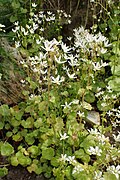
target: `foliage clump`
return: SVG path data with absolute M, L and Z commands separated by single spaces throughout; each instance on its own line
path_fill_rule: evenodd
M 35 172 L 37 175 L 43 173 L 46 178 L 51 179 L 79 179 L 90 180 L 95 179 L 108 180 L 119 179 L 120 169 L 119 161 L 120 151 L 119 147 L 120 137 L 119 132 L 113 133 L 115 128 L 119 125 L 120 107 L 116 108 L 119 101 L 118 99 L 120 94 L 118 90 L 119 86 L 116 82 L 116 87 L 113 86 L 116 76 L 116 65 L 107 58 L 112 56 L 113 52 L 116 58 L 120 55 L 113 50 L 112 39 L 109 43 L 109 37 L 105 37 L 104 33 L 99 32 L 100 27 L 94 31 L 86 29 L 82 26 L 74 29 L 72 37 L 67 37 L 69 46 L 64 42 L 60 33 L 61 25 L 61 14 L 66 17 L 66 22 L 70 23 L 70 16 L 61 11 L 54 13 L 41 11 L 36 14 L 35 11 L 37 5 L 32 2 L 28 22 L 25 24 L 18 21 L 14 23 L 15 27 L 11 30 L 15 35 L 14 39 L 16 47 L 23 56 L 25 53 L 25 58 L 19 61 L 20 65 L 25 69 L 27 76 L 25 79 L 21 79 L 21 86 L 25 87 L 29 85 L 29 91 L 23 91 L 26 101 L 18 103 L 16 106 L 10 107 L 5 104 L 0 106 L 0 129 L 3 134 L 2 140 L 0 142 L 0 152 L 2 156 L 8 157 L 8 162 L 14 166 L 23 165 L 30 173 Z M 100 115 L 100 121 L 94 117 L 93 121 L 89 125 L 88 121 L 89 115 L 96 113 L 96 110 Z M 53 25 L 56 33 L 52 40 L 50 35 L 46 35 L 47 31 L 51 32 L 50 30 Z M 106 71 L 107 67 L 111 68 L 112 74 L 112 79 L 109 79 Z M 7 173 L 6 166 L 0 169 L 1 177 Z M 17 145 L 13 146 L 16 141 Z

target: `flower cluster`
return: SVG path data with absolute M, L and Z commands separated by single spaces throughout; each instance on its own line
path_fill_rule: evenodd
M 84 171 L 84 169 L 83 165 L 79 163 L 75 160 L 75 156 L 67 156 L 66 154 L 62 155 L 64 154 L 61 154 L 61 159 L 60 157 L 59 161 L 64 163 L 68 162 L 66 163 L 73 165 L 73 167 L 72 174 L 76 174 L 77 172 L 77 174 L 83 171 Z
M 100 145 L 104 146 L 108 141 L 109 143 L 109 137 L 105 137 L 105 135 L 99 131 L 95 128 L 96 129 L 92 129 L 88 130 L 89 132 L 94 138 L 95 139 L 98 141 L 99 145 Z M 96 150 L 100 149 L 98 148 L 96 149 L 94 150 Z
M 105 53 L 107 52 L 106 48 L 110 46 L 110 45 L 107 38 L 100 33 L 94 35 L 89 33 L 89 31 L 84 29 L 83 27 L 78 27 L 80 28 L 74 29 L 75 42 L 75 46 L 77 49 L 81 48 L 82 52 L 85 53 L 91 53 L 92 58 L 93 57 L 96 56 L 100 56 L 100 55 Z
M 116 168 L 113 164 L 111 167 L 110 165 L 107 169 L 108 172 L 115 175 L 117 180 L 119 180 L 120 170 L 120 165 L 117 165 Z
M 95 147 L 90 147 L 88 150 L 88 152 L 92 155 L 93 154 L 94 155 L 101 156 L 102 150 L 97 146 Z

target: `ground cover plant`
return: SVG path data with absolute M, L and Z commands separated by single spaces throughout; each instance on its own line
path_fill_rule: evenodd
M 63 22 L 69 25 L 71 16 L 59 9 L 55 12 L 47 11 L 37 11 L 37 4 L 30 2 L 30 13 L 27 14 L 25 23 L 21 20 L 14 22 L 14 26 L 13 30 L 15 46 L 22 55 L 22 57 L 19 61 L 19 66 L 23 67 L 27 75 L 25 79 L 21 79 L 21 84 L 25 89 L 23 93 L 25 100 L 11 107 L 5 104 L 0 106 L 0 132 L 1 136 L 0 145 L 0 154 L 7 159 L 7 164 L 2 164 L 0 168 L 0 176 L 5 176 L 8 172 L 7 166 L 10 164 L 14 166 L 20 165 L 26 168 L 30 173 L 43 174 L 47 178 L 60 180 L 64 179 L 93 180 L 118 180 L 120 172 L 120 149 L 119 145 L 120 139 L 120 134 L 118 130 L 119 126 L 120 108 L 119 104 L 120 86 L 120 67 L 119 55 L 120 57 L 119 43 L 118 14 L 120 13 L 116 2 L 107 1 L 107 7 L 103 6 L 99 1 L 90 1 L 92 7 L 100 6 L 98 7 L 105 11 L 100 13 L 99 25 L 97 21 L 89 30 L 82 26 L 74 29 L 72 37 L 66 37 L 67 41 L 65 44 L 61 31 Z M 0 24 L 0 30 L 4 32 L 4 25 Z M 100 117 L 96 119 L 95 114 L 98 113 Z M 94 22 L 96 17 L 93 11 L 93 18 Z M 109 29 L 109 33 L 105 32 Z M 115 36 L 110 36 L 115 33 Z

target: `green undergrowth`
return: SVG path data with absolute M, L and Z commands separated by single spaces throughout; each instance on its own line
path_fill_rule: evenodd
M 82 26 L 74 29 L 72 37 L 66 37 L 69 45 L 65 44 L 61 34 L 62 18 L 66 19 L 67 24 L 71 23 L 70 16 L 60 9 L 54 13 L 50 11 L 36 11 L 37 5 L 34 3 L 30 4 L 30 11 L 27 15 L 26 24 L 21 20 L 15 22 L 12 30 L 15 46 L 24 58 L 19 60 L 19 65 L 23 68 L 26 73 L 26 77 L 20 80 L 21 86 L 24 88 L 23 93 L 25 100 L 13 106 L 9 106 L 5 104 L 0 105 L 0 152 L 1 156 L 6 158 L 7 163 L 2 162 L 0 165 L 0 176 L 5 176 L 8 172 L 7 166 L 11 165 L 16 166 L 20 165 L 26 168 L 30 173 L 43 174 L 46 178 L 51 179 L 62 180 L 66 179 L 71 180 L 75 179 L 78 180 L 119 180 L 120 168 L 119 162 L 120 152 L 119 144 L 120 140 L 120 134 L 118 130 L 119 126 L 120 108 L 119 103 L 120 87 L 119 50 L 118 7 L 114 2 L 112 6 L 108 1 L 105 7 L 98 1 L 90 1 L 92 7 L 98 7 L 105 11 L 100 17 L 101 24 L 93 25 L 89 30 Z M 48 37 L 47 31 L 51 32 L 52 35 Z M 116 28 L 111 29 L 112 22 Z M 110 30 L 106 36 L 106 28 Z M 115 37 L 110 36 L 114 33 Z M 107 27 L 104 28 L 107 21 Z M 55 37 L 52 37 L 55 31 Z M 1 26 L 4 31 L 4 26 Z M 103 23 L 103 16 L 105 21 Z M 25 90 L 27 86 L 29 89 Z

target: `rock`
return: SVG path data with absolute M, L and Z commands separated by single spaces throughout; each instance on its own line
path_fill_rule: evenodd
M 9 105 L 12 104 L 16 104 L 23 99 L 24 99 L 24 97 L 22 93 L 23 88 L 21 83 L 20 80 L 25 78 L 25 73 L 23 69 L 19 64 L 19 60 L 23 59 L 19 53 L 16 48 L 12 47 L 11 47 L 6 38 L 1 38 L 0 41 L 0 77 L 1 75 L 0 82 L 0 104 L 1 104 L 5 103 Z
M 94 111 L 89 111 L 87 116 L 87 120 L 91 123 L 96 125 L 100 125 L 100 116 L 98 112 Z

